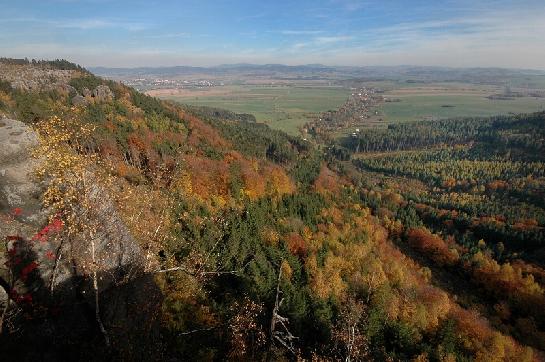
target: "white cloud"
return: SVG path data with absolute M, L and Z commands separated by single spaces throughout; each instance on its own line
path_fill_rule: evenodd
M 354 11 L 358 11 L 362 9 L 367 5 L 367 1 L 355 0 L 331 0 L 331 3 L 336 6 L 338 6 L 347 11 L 353 12 Z
M 337 43 L 351 40 L 354 38 L 351 36 L 324 36 L 322 37 L 317 37 L 314 39 L 314 43 L 319 45 L 324 44 L 326 44 Z
M 315 35 L 324 33 L 324 31 L 320 30 L 282 30 L 278 33 L 285 35 Z
M 129 22 L 112 19 L 90 18 L 92 19 L 77 19 L 69 20 L 51 21 L 50 23 L 55 26 L 62 28 L 69 28 L 85 30 L 100 29 L 114 28 L 118 28 L 123 29 L 129 31 L 138 31 L 143 30 L 147 28 L 147 26 L 141 23 L 135 22 Z
M 316 29 L 291 29 L 271 31 L 285 36 L 279 42 L 255 47 L 245 46 L 241 39 L 233 39 L 233 43 L 223 48 L 206 43 L 180 48 L 156 49 L 150 39 L 198 36 L 182 32 L 138 36 L 138 41 L 131 45 L 125 44 L 126 48 L 108 48 L 104 45 L 92 45 L 70 46 L 60 43 L 28 42 L 14 46 L 0 37 L 0 53 L 4 56 L 44 58 L 55 58 L 64 57 L 87 66 L 103 65 L 112 66 L 175 65 L 183 64 L 194 65 L 211 65 L 234 62 L 277 63 L 297 64 L 318 62 L 333 65 L 397 65 L 401 64 L 482 67 L 490 66 L 545 69 L 545 5 L 541 8 L 512 10 L 508 12 L 485 12 L 471 16 L 421 22 L 406 22 L 393 25 L 335 34 Z M 42 23 L 46 26 L 71 27 L 88 30 L 118 27 L 128 29 L 144 28 L 143 24 L 118 22 L 113 19 L 81 19 L 62 22 Z M 30 18 L 0 19 L 0 23 L 19 21 L 25 23 L 42 21 Z M 141 47 L 147 43 L 153 48 Z M 246 35 L 256 35 L 255 31 Z
M 0 19 L 0 23 L 17 23 L 25 25 L 34 24 L 45 28 L 74 29 L 86 30 L 99 29 L 118 28 L 130 31 L 137 31 L 146 29 L 147 25 L 136 22 L 129 22 L 116 19 L 90 18 L 71 19 L 51 20 L 41 19 L 33 17 L 23 17 L 19 18 L 6 18 Z
M 161 34 L 143 35 L 139 36 L 140 38 L 157 39 L 179 38 L 187 38 L 191 36 L 191 34 L 189 33 L 184 32 L 180 32 L 178 33 L 165 33 Z
M 330 46 L 335 44 L 352 40 L 354 38 L 351 36 L 342 35 L 344 36 L 325 36 L 315 37 L 310 40 L 306 42 L 299 42 L 292 45 L 291 50 L 299 50 L 306 49 L 306 51 L 316 51 L 323 48 L 325 46 Z
M 55 26 L 63 28 L 73 28 L 85 30 L 95 29 L 110 28 L 118 25 L 112 22 L 101 19 L 81 19 L 79 20 L 58 21 L 52 22 Z
M 478 16 L 421 22 L 407 22 L 390 26 L 373 28 L 350 35 L 316 37 L 311 41 L 294 43 L 291 48 L 292 59 L 313 60 L 329 64 L 356 65 L 397 65 L 402 64 L 460 66 L 468 67 L 477 66 L 485 67 L 490 66 L 545 69 L 545 6 L 544 9 L 522 9 L 505 12 L 490 12 Z

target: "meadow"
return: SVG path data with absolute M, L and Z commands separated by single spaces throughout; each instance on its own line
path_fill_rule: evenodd
M 239 113 L 249 113 L 254 115 L 258 122 L 266 123 L 272 128 L 284 131 L 292 135 L 300 135 L 299 127 L 323 112 L 338 109 L 347 99 L 352 91 L 347 87 L 340 86 L 287 84 L 280 85 L 255 85 L 245 84 L 196 89 L 162 90 L 153 95 L 185 104 L 222 108 Z M 526 113 L 545 110 L 545 98 L 527 97 L 519 97 L 503 100 L 486 98 L 494 94 L 502 94 L 504 87 L 453 82 L 449 83 L 412 83 L 385 81 L 368 83 L 364 85 L 384 90 L 384 97 L 388 100 L 377 107 L 378 115 L 372 115 L 367 126 L 372 127 L 407 121 L 469 117 L 479 117 L 513 113 Z M 338 132 L 344 136 L 347 132 L 353 132 L 352 128 Z
M 395 101 L 383 103 L 378 110 L 385 121 L 390 122 L 467 117 L 478 117 L 514 113 L 527 113 L 545 110 L 545 98 L 527 97 L 517 97 L 510 99 L 492 99 L 486 98 L 493 94 L 500 94 L 504 91 L 501 87 L 481 86 L 463 84 L 437 85 L 402 87 L 392 89 L 385 92 L 385 97 Z
M 250 85 L 231 86 L 217 87 L 207 94 L 203 91 L 193 94 L 189 92 L 160 95 L 161 98 L 177 101 L 181 103 L 202 106 L 208 106 L 226 109 L 238 113 L 251 113 L 256 117 L 257 121 L 265 123 L 275 129 L 282 130 L 293 135 L 299 135 L 298 128 L 321 112 L 336 109 L 344 103 L 351 91 L 341 87 L 316 86 L 310 87 L 296 86 Z

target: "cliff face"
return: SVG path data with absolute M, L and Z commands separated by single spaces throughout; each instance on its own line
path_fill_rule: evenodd
M 9 236 L 18 235 L 30 236 L 39 224 L 41 219 L 39 201 L 39 187 L 31 179 L 36 160 L 31 159 L 30 150 L 37 145 L 38 139 L 36 134 L 25 124 L 8 118 L 0 118 L 0 214 L 5 216 L 0 219 L 0 238 L 7 241 Z M 12 277 L 9 269 L 0 269 L 0 275 L 5 282 L 0 289 L 0 304 L 5 305 L 8 301 L 8 294 Z M 10 241 L 0 245 L 0 265 L 4 266 L 9 264 L 7 251 L 13 248 L 14 242 Z M 4 215 L 11 215 L 15 213 L 20 214 L 20 219 L 16 220 Z M 22 215 L 18 210 L 32 210 L 31 214 Z
M 38 224 L 44 219 L 39 217 L 40 204 L 39 203 L 39 187 L 32 179 L 32 172 L 34 169 L 37 161 L 31 157 L 31 149 L 36 146 L 38 142 L 37 134 L 29 127 L 23 123 L 12 119 L 2 118 L 0 121 L 0 212 L 8 213 L 17 208 L 28 210 L 24 221 Z
M 39 158 L 33 157 L 32 152 L 38 144 L 38 136 L 32 128 L 25 124 L 14 119 L 2 118 L 0 122 L 0 213 L 16 216 L 8 228 L 4 223 L 1 236 L 6 237 L 11 233 L 15 233 L 24 238 L 31 239 L 40 227 L 44 226 L 48 216 L 48 210 L 42 209 L 41 198 L 45 187 L 38 182 L 34 172 L 37 166 L 41 162 Z M 108 196 L 108 192 L 97 185 L 92 185 L 89 194 L 91 201 L 95 206 L 95 212 L 87 217 L 97 218 L 95 222 L 99 225 L 98 233 L 102 236 L 98 239 L 96 252 L 101 260 L 101 268 L 108 270 L 143 263 L 140 259 L 141 250 L 117 214 L 113 203 Z M 79 257 L 83 260 L 79 264 L 83 264 L 89 262 L 83 257 Z M 93 180 L 93 174 L 89 173 L 88 179 Z
M 10 64 L 0 62 L 0 70 L 1 78 L 11 83 L 13 88 L 25 91 L 71 90 L 68 84 L 71 79 L 81 73 L 75 70 L 57 69 L 53 69 L 49 67 L 44 67 Z
M 32 153 L 39 141 L 38 136 L 32 128 L 17 120 L 2 118 L 0 124 L 0 240 L 7 240 L 0 256 L 0 265 L 8 267 L 0 270 L 2 285 L 0 289 L 0 305 L 3 309 L 7 306 L 3 325 L 17 326 L 16 332 L 2 335 L 1 352 L 17 355 L 24 352 L 23 346 L 35 339 L 44 344 L 43 348 L 50 351 L 52 358 L 70 351 L 71 345 L 70 340 L 84 340 L 86 335 L 95 335 L 98 320 L 109 329 L 106 336 L 108 343 L 117 343 L 121 340 L 136 339 L 149 333 L 160 302 L 160 293 L 151 276 L 143 274 L 144 259 L 142 250 L 120 218 L 107 190 L 95 183 L 89 186 L 89 199 L 93 206 L 92 212 L 82 210 L 83 217 L 96 226 L 92 249 L 89 240 L 80 235 L 61 233 L 62 225 L 49 210 L 42 207 L 41 199 L 46 185 L 37 181 L 35 170 L 43 159 L 33 157 Z M 33 323 L 26 323 L 23 314 L 32 316 Z M 100 316 L 96 315 L 97 298 L 100 298 Z M 57 313 L 54 318 L 42 313 L 46 311 Z M 87 178 L 92 181 L 94 177 L 90 170 Z M 113 324 L 120 328 L 111 328 Z

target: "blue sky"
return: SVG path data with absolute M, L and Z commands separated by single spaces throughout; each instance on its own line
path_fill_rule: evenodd
M 461 0 L 413 1 L 407 0 L 357 1 L 353 0 L 275 1 L 206 1 L 202 0 L 178 1 L 102 0 L 12 1 L 0 0 L 0 56 L 39 58 L 66 58 L 87 66 L 122 66 L 211 65 L 240 62 L 297 64 L 320 63 L 331 65 L 401 65 L 492 66 L 545 69 L 545 0 Z

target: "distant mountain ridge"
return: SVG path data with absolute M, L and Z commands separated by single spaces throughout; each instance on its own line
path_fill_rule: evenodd
M 388 66 L 375 65 L 371 66 L 344 66 L 326 65 L 318 63 L 312 64 L 291 65 L 271 63 L 267 64 L 240 63 L 222 64 L 214 66 L 191 66 L 187 65 L 167 66 L 123 67 L 107 67 L 103 66 L 87 67 L 91 72 L 100 71 L 121 71 L 176 70 L 192 70 L 247 69 L 286 69 L 295 70 L 299 69 L 312 70 L 316 69 L 321 70 L 325 69 L 332 70 L 345 70 L 349 69 L 354 70 L 408 71 L 415 70 L 456 71 L 495 71 L 499 72 L 533 74 L 545 74 L 545 70 L 514 68 L 488 67 L 453 67 L 431 66 L 404 65 Z
M 445 81 L 446 82 L 457 81 L 474 83 L 503 84 L 510 78 L 517 79 L 521 77 L 545 77 L 545 71 L 525 69 L 489 68 L 457 68 L 433 66 L 413 66 L 409 65 L 391 66 L 330 66 L 319 64 L 293 65 L 275 64 L 254 64 L 241 63 L 237 64 L 226 64 L 209 67 L 181 66 L 122 68 L 94 67 L 89 68 L 93 73 L 105 77 L 120 80 L 141 77 L 162 77 L 166 78 L 198 76 L 209 77 L 245 77 L 249 76 L 268 77 L 273 79 L 319 77 L 323 79 L 340 80 L 383 80 L 437 82 Z
M 150 75 L 188 75 L 204 73 L 218 75 L 235 73 L 240 72 L 253 72 L 257 71 L 293 73 L 336 72 L 337 68 L 318 64 L 308 65 L 300 65 L 294 66 L 278 64 L 268 64 L 262 65 L 241 63 L 239 64 L 227 64 L 210 67 L 182 66 L 152 67 L 120 68 L 98 67 L 93 67 L 89 68 L 94 74 L 105 76 L 120 76 L 145 74 Z

